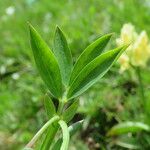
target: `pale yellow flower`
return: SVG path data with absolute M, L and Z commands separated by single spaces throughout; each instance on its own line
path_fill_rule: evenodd
M 119 60 L 118 60 L 121 65 L 120 72 L 121 74 L 123 72 L 130 67 L 129 64 L 129 58 L 125 53 L 121 55 Z
M 125 71 L 127 68 L 128 70 L 131 63 L 134 66 L 138 66 L 142 67 L 146 66 L 146 64 L 148 60 L 150 57 L 150 46 L 148 37 L 146 31 L 143 31 L 138 35 L 136 31 L 135 32 L 135 27 L 130 23 L 126 24 L 124 24 L 121 30 L 121 33 L 120 38 L 117 39 L 116 42 L 118 46 L 120 46 L 126 44 L 130 44 L 130 45 L 127 49 L 125 53 L 124 52 L 120 58 L 119 58 L 118 62 L 120 63 L 121 67 L 121 72 Z
M 134 42 L 134 41 L 137 37 L 137 32 L 136 34 L 134 26 L 130 23 L 126 24 L 124 24 L 121 30 L 121 34 L 119 39 L 117 39 L 117 44 L 121 45 L 124 44 L 129 44 L 133 42 Z
M 131 63 L 135 66 L 144 66 L 142 67 L 146 66 L 146 64 L 150 56 L 150 49 L 148 43 L 149 45 L 148 41 L 148 37 L 146 31 L 142 31 L 141 33 L 134 44 L 133 49 L 133 56 L 131 58 Z

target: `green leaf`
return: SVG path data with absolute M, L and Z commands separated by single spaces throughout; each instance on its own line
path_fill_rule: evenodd
M 138 150 L 136 149 L 140 149 L 140 146 L 138 144 L 134 144 L 121 141 L 116 141 L 116 145 L 120 146 L 124 148 L 132 150 L 133 149 Z
M 87 47 L 82 53 L 79 57 L 75 65 L 71 74 L 70 84 L 69 82 L 70 85 L 76 77 L 84 67 L 94 59 L 101 54 L 109 41 L 112 35 L 113 34 L 107 34 L 103 36 L 98 39 Z
M 138 132 L 142 130 L 150 132 L 148 131 L 150 131 L 150 127 L 147 125 L 141 122 L 129 122 L 131 121 L 127 122 L 120 123 L 111 128 L 107 135 L 110 136 L 123 134 L 130 133 L 128 132 L 134 133 Z
M 122 147 L 128 149 L 137 149 L 135 150 L 140 149 L 141 149 L 140 145 L 136 137 L 134 136 L 123 135 L 118 137 L 115 139 L 115 140 L 114 144 Z
M 42 127 L 34 136 L 26 146 L 27 147 L 32 147 L 42 135 L 48 128 L 50 126 L 54 123 L 59 121 L 60 119 L 60 117 L 59 116 L 55 116 L 53 117 L 42 126 Z
M 50 50 L 48 46 L 37 32 L 31 25 L 29 25 L 30 31 L 30 39 L 33 53 L 36 64 L 39 72 L 43 80 L 48 87 L 52 95 L 57 98 L 61 98 L 62 94 L 62 87 L 61 76 L 58 64 L 56 59 L 54 55 L 51 50 Z
M 79 121 L 75 123 L 68 127 L 69 133 L 71 138 L 78 130 L 80 130 L 82 128 L 83 120 Z M 60 150 L 61 145 L 63 140 L 62 141 L 62 137 L 58 139 L 51 150 Z
M 107 52 L 99 56 L 89 63 L 79 74 L 71 85 L 69 89 L 67 97 L 70 99 L 74 98 L 78 96 L 84 92 L 95 83 L 102 77 L 103 77 L 113 64 L 118 58 L 121 54 L 127 47 L 128 46 L 123 46 Z
M 62 138 L 59 138 L 56 143 L 55 143 L 51 149 L 52 150 L 60 150 L 61 146 L 63 141 Z
M 59 27 L 56 28 L 56 29 L 54 41 L 54 48 L 53 50 L 56 57 L 57 58 L 60 69 L 61 74 L 63 83 L 65 84 L 63 85 L 68 85 L 69 80 L 70 78 L 70 76 L 72 69 L 73 66 L 71 53 L 67 43 L 67 41 L 65 37 L 63 32 L 61 31 Z
M 40 150 L 48 150 L 53 142 L 55 136 L 59 128 L 59 125 L 56 123 L 55 123 L 51 125 L 48 129 L 45 137 L 41 145 Z
M 60 150 L 68 150 L 69 142 L 70 137 L 68 128 L 66 123 L 62 120 L 61 120 L 58 122 L 62 130 L 63 136 L 63 140 Z
M 56 113 L 56 110 L 53 102 L 51 98 L 46 94 L 44 100 L 44 104 L 46 112 L 47 112 L 48 118 L 52 118 Z
M 71 105 L 71 106 L 68 107 L 70 108 L 67 108 L 63 114 L 63 120 L 66 120 L 64 121 L 69 122 L 74 116 L 76 112 L 79 105 L 79 100 L 74 101 Z
M 75 123 L 74 122 L 71 126 L 70 125 L 68 129 L 71 137 L 72 136 L 77 132 L 77 131 L 81 129 L 83 124 L 83 120 L 79 121 Z

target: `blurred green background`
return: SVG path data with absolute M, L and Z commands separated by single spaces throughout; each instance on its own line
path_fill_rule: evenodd
M 106 33 L 113 32 L 115 33 L 110 43 L 107 48 L 113 48 L 115 45 L 115 39 L 119 36 L 121 28 L 124 24 L 129 22 L 135 25 L 137 31 L 146 30 L 150 37 L 150 0 L 62 0 L 1 0 L 0 3 L 0 150 L 19 150 L 28 142 L 41 126 L 45 123 L 47 119 L 43 105 L 43 97 L 47 90 L 36 69 L 33 59 L 29 41 L 29 34 L 27 22 L 30 22 L 37 30 L 51 47 L 52 47 L 54 33 L 56 25 L 59 25 L 66 34 L 74 59 L 75 60 L 83 50 L 89 44 L 98 37 Z M 85 149 L 94 150 L 121 150 L 126 148 L 146 150 L 150 150 L 150 134 L 145 132 L 141 132 L 134 134 L 129 134 L 117 137 L 107 137 L 106 135 L 110 128 L 119 122 L 126 121 L 141 121 L 150 125 L 150 75 L 150 63 L 142 71 L 142 77 L 146 100 L 145 108 L 144 109 L 139 94 L 139 84 L 134 71 L 127 71 L 119 75 L 119 66 L 117 63 L 100 82 L 95 85 L 85 94 L 83 94 L 80 100 L 80 107 L 78 111 L 78 115 L 73 119 L 76 120 L 85 118 L 84 130 L 78 132 L 72 139 L 70 146 L 71 150 Z M 124 145 L 117 142 L 123 139 Z

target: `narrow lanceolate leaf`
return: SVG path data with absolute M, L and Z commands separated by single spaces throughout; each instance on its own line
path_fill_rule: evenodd
M 121 136 L 120 135 L 117 139 L 116 137 L 114 144 L 122 147 L 128 149 L 132 150 L 133 149 L 137 150 L 140 149 L 141 150 L 140 145 L 138 141 L 136 136 L 132 136 L 125 135 Z
M 70 85 L 76 77 L 84 67 L 94 59 L 101 54 L 109 41 L 112 35 L 113 34 L 107 34 L 103 36 L 98 39 L 86 48 L 83 52 L 79 57 L 75 65 L 71 74 L 70 84 L 69 82 Z
M 135 149 L 136 150 L 140 149 L 140 147 L 139 143 L 133 143 L 133 144 L 129 142 L 130 143 L 120 141 L 116 141 L 115 144 L 124 148 L 132 150 Z
M 83 120 L 82 120 L 80 121 L 79 121 L 75 123 L 70 126 L 69 125 L 68 131 L 69 129 L 70 136 L 73 136 L 76 132 L 82 128 L 83 124 Z
M 40 74 L 43 80 L 48 87 L 51 93 L 54 97 L 59 98 L 62 96 L 62 85 L 60 72 L 58 64 L 54 55 L 51 50 L 50 50 L 48 46 L 37 32 L 31 25 L 29 25 L 30 29 L 30 32 L 31 44 L 34 56 L 35 61 Z
M 150 127 L 148 125 L 141 122 L 129 122 L 131 121 L 128 122 L 120 123 L 117 125 L 111 128 L 107 135 L 112 136 L 112 135 L 116 135 L 125 134 L 130 132 L 133 133 L 141 131 L 141 130 L 150 131 Z
M 108 52 L 105 53 L 99 56 L 89 63 L 79 74 L 75 79 L 71 85 L 67 95 L 68 99 L 74 98 L 78 96 L 84 92 L 95 83 L 102 77 L 103 77 L 113 64 L 118 58 L 121 54 L 127 47 L 128 46 L 122 46 L 124 47 L 117 48 Z
M 48 150 L 53 142 L 54 139 L 57 132 L 59 128 L 59 125 L 56 123 L 55 123 L 51 125 L 48 129 L 46 133 L 46 135 L 44 139 L 40 148 L 40 150 Z
M 63 85 L 68 85 L 68 84 L 70 77 L 70 76 L 72 69 L 73 66 L 71 53 L 67 43 L 67 41 L 63 33 L 58 26 L 56 29 L 54 41 L 54 48 L 53 50 L 56 57 L 57 58 L 60 69 L 61 74 L 63 83 L 65 84 Z
M 58 121 L 60 118 L 60 117 L 56 115 L 56 116 L 53 117 L 42 126 L 42 127 L 35 135 L 31 140 L 31 141 L 25 146 L 30 148 L 31 147 L 33 147 L 33 146 L 42 135 L 47 129 L 47 128 L 53 124 L 53 123 Z
M 121 141 L 117 140 L 119 141 L 115 141 L 115 144 L 122 147 L 123 148 L 129 149 L 132 150 L 133 149 L 138 150 L 139 149 L 140 150 L 141 148 L 137 140 L 133 143 L 132 142 L 132 141 L 127 142 Z M 127 139 L 132 140 L 128 137 L 125 138 L 129 138 Z
M 65 110 L 65 112 L 63 114 L 63 120 L 66 120 L 64 121 L 69 122 L 74 116 L 76 112 L 79 105 L 79 101 L 77 99 L 74 103 L 73 101 L 73 105 L 72 103 L 71 106 Z
M 56 113 L 56 110 L 53 102 L 51 98 L 46 94 L 44 100 L 44 104 L 46 112 L 47 112 L 48 118 L 52 118 Z

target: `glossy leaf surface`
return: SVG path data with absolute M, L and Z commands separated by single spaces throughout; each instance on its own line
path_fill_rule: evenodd
M 51 93 L 54 97 L 59 98 L 62 96 L 62 85 L 60 72 L 58 64 L 54 55 L 51 50 L 50 50 L 48 46 L 37 32 L 31 25 L 29 25 L 30 31 L 30 39 L 33 53 L 36 64 L 36 65 L 41 76 L 43 80 L 48 87 Z
M 72 106 L 68 106 L 70 107 L 66 109 L 63 114 L 63 120 L 66 120 L 64 121 L 69 122 L 74 116 L 76 112 L 79 105 L 79 101 L 77 100 L 75 101 L 70 105 Z
M 70 84 L 71 84 L 76 77 L 81 71 L 85 66 L 98 56 L 102 53 L 105 47 L 109 41 L 112 35 L 113 34 L 106 34 L 95 41 L 86 48 L 79 57 L 74 67 L 71 75 Z
M 70 50 L 68 46 L 67 41 L 65 37 L 63 32 L 61 31 L 59 27 L 56 28 L 56 29 L 54 41 L 54 48 L 53 50 L 56 57 L 57 58 L 60 69 L 61 74 L 63 83 L 66 85 L 68 85 L 69 80 L 73 65 L 72 62 L 72 58 Z
M 44 98 L 44 104 L 46 112 L 48 116 L 48 118 L 49 118 L 53 117 L 56 113 L 56 110 L 53 102 L 51 98 L 46 94 Z
M 99 56 L 89 63 L 79 74 L 71 85 L 69 90 L 68 93 L 68 99 L 74 98 L 78 96 L 84 92 L 95 83 L 102 77 L 103 77 L 113 64 L 118 58 L 121 54 L 126 48 L 128 46 L 123 46 L 107 52 Z

